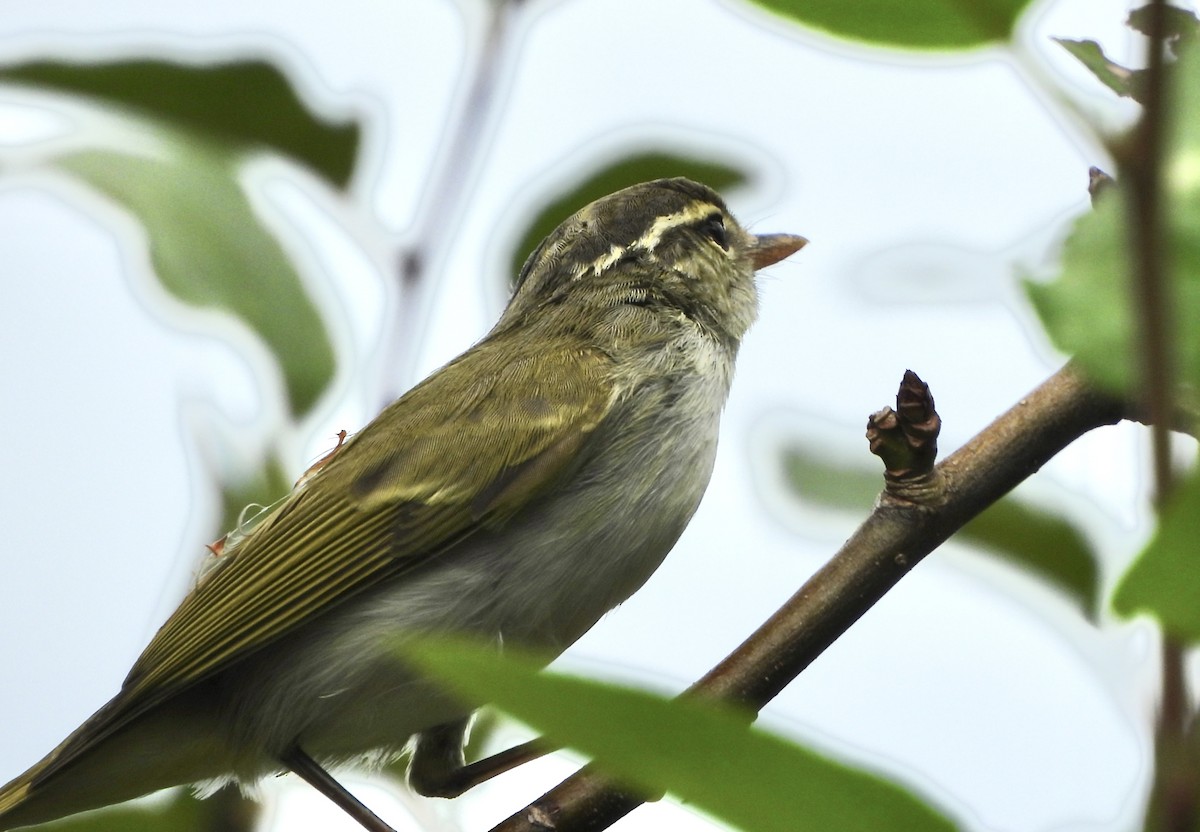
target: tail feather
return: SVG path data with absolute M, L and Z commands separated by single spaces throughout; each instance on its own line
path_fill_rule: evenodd
M 78 731 L 25 772 L 0 788 L 0 831 L 51 821 L 84 811 L 123 802 L 168 787 L 213 779 L 232 772 L 235 763 L 214 725 L 197 725 L 197 721 L 212 718 L 183 702 L 166 703 L 136 719 L 103 740 L 77 751 L 74 741 Z

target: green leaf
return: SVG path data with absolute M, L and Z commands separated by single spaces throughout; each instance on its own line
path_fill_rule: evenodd
M 593 756 L 602 768 L 651 790 L 666 789 L 694 806 L 744 830 L 759 832 L 793 832 L 861 829 L 934 831 L 956 828 L 950 820 L 906 790 L 879 777 L 835 761 L 747 725 L 749 715 L 695 700 L 669 700 L 649 693 L 570 677 L 537 673 L 542 663 L 527 657 L 499 657 L 493 649 L 450 640 L 433 639 L 403 646 L 403 654 L 470 700 L 488 700 L 557 741 Z
M 278 458 L 272 456 L 264 461 L 253 476 L 240 482 L 223 484 L 221 491 L 222 510 L 221 531 L 226 532 L 237 528 L 248 508 L 255 506 L 268 507 L 285 497 L 293 490 L 294 482 L 288 476 Z
M 236 179 L 236 156 L 219 148 L 181 139 L 166 144 L 164 151 L 152 158 L 105 150 L 84 151 L 61 158 L 58 162 L 130 211 L 146 227 L 154 270 L 165 288 L 186 304 L 225 311 L 238 316 L 265 341 L 281 365 L 293 413 L 304 414 L 313 404 L 334 376 L 334 357 L 328 333 L 301 280 L 278 242 L 264 229 Z
M 1122 188 L 1119 184 L 1096 201 L 1095 209 L 1078 220 L 1064 247 L 1061 276 L 1053 283 L 1043 285 L 1026 282 L 1026 290 L 1051 339 L 1060 350 L 1072 354 L 1093 381 L 1121 395 L 1138 395 L 1141 391 L 1141 350 L 1134 312 L 1137 300 L 1133 278 L 1133 262 L 1126 242 L 1138 213 L 1129 203 L 1128 188 Z M 1162 217 L 1167 225 L 1163 255 L 1168 272 L 1166 313 L 1170 316 L 1175 365 L 1180 381 L 1200 385 L 1200 121 L 1193 116 L 1200 111 L 1200 49 L 1186 49 L 1172 71 L 1169 142 L 1163 170 Z
M 75 815 L 36 827 L 47 832 L 168 832 L 172 830 L 192 830 L 206 828 L 205 820 L 209 814 L 201 802 L 185 789 L 177 789 L 166 801 L 149 804 L 139 802 L 122 804 L 86 813 Z
M 578 184 L 546 206 L 533 220 L 517 244 L 511 258 L 510 279 L 515 280 L 525 260 L 537 245 L 564 220 L 588 203 L 622 188 L 658 178 L 682 176 L 704 183 L 720 192 L 745 184 L 749 178 L 746 173 L 724 163 L 708 161 L 664 151 L 649 151 L 623 159 L 600 170 Z
M 1182 51 L 1172 78 L 1173 104 L 1169 121 L 1170 149 L 1163 170 L 1165 206 L 1162 215 L 1169 224 L 1168 256 L 1174 280 L 1173 291 L 1174 304 L 1170 310 L 1175 331 L 1176 357 L 1180 380 L 1194 387 L 1200 387 L 1200 120 L 1195 115 L 1200 112 L 1200 45 L 1193 44 Z
M 1194 644 L 1200 642 L 1200 538 L 1200 470 L 1193 470 L 1178 486 L 1160 513 L 1159 526 L 1152 540 L 1138 556 L 1118 584 L 1113 597 L 1113 607 L 1120 614 L 1129 617 L 1143 612 L 1154 616 L 1171 636 Z
M 1094 619 L 1099 607 L 1100 589 L 1097 555 L 1082 533 L 1065 518 L 1045 512 L 1025 501 L 1009 496 L 1000 500 L 963 527 L 956 539 L 978 547 L 984 553 L 1033 574 L 1070 598 L 1089 619 Z M 786 482 L 802 502 L 861 515 L 870 510 L 883 486 L 880 472 L 828 462 L 818 448 L 796 441 L 783 452 Z
M 72 816 L 35 827 L 46 832 L 189 832 L 193 830 L 252 829 L 259 814 L 259 805 L 249 798 L 243 796 L 238 788 L 227 785 L 205 800 L 197 799 L 188 788 L 175 789 L 151 801 L 130 802 Z
M 1128 223 L 1123 189 L 1115 188 L 1095 201 L 1095 209 L 1079 218 L 1064 245 L 1061 276 L 1053 283 L 1043 284 L 1025 280 L 1025 290 L 1052 341 L 1058 349 L 1073 355 L 1092 380 L 1113 391 L 1132 390 L 1138 374 L 1135 347 L 1135 322 L 1132 308 L 1133 294 L 1128 282 L 1131 266 L 1126 239 Z
M 1196 41 L 1200 35 L 1200 19 L 1190 10 L 1168 5 L 1163 8 L 1164 20 L 1164 33 L 1168 45 L 1174 54 L 1178 54 L 1179 47 L 1184 44 Z M 1151 6 L 1147 5 L 1131 11 L 1127 20 L 1127 26 L 1146 36 L 1152 36 L 1152 18 L 1153 14 Z
M 1119 95 L 1127 97 L 1132 95 L 1134 72 L 1108 59 L 1099 44 L 1092 40 L 1073 40 L 1061 38 L 1053 38 L 1056 42 L 1083 64 L 1097 79 Z
M 218 144 L 236 145 L 243 149 L 265 145 L 303 162 L 340 188 L 348 184 L 356 159 L 362 129 L 351 119 L 332 123 L 305 106 L 289 82 L 275 66 L 259 60 L 239 61 L 207 66 L 178 64 L 156 59 L 102 63 L 29 62 L 0 69 L 0 81 L 27 83 L 94 98 L 148 115 L 180 130 L 197 132 Z
M 926 50 L 959 50 L 1004 43 L 1011 39 L 1018 18 L 1032 0 L 886 0 L 861 0 L 854 2 L 839 0 L 752 0 L 757 4 L 781 16 L 837 37 L 886 47 Z
M 879 470 L 840 464 L 831 461 L 817 448 L 802 442 L 795 442 L 782 451 L 782 458 L 786 482 L 796 496 L 804 503 L 814 503 L 837 510 L 861 513 L 869 512 L 884 485 L 883 475 Z
M 958 536 L 961 540 L 981 547 L 983 551 L 1033 574 L 1063 593 L 1080 606 L 1085 616 L 1094 621 L 1099 610 L 1100 585 L 1097 555 L 1082 534 L 1063 517 L 1050 514 L 1028 503 L 1005 496 L 963 527 Z

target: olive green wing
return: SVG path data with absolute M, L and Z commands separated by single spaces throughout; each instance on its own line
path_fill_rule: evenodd
M 501 525 L 533 498 L 562 481 L 587 457 L 589 441 L 616 401 L 608 356 L 572 343 L 519 352 L 511 341 L 493 340 L 482 343 L 402 397 L 302 481 L 284 502 L 223 557 L 223 562 L 192 591 L 154 637 L 132 669 L 119 695 L 65 744 L 44 776 L 144 711 L 302 625 L 350 597 L 454 545 L 481 528 Z

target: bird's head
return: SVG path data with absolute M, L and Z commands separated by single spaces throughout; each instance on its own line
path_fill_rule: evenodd
M 512 299 L 499 324 L 503 326 L 561 309 L 562 316 L 624 305 L 650 307 L 685 316 L 716 336 L 736 345 L 755 317 L 758 301 L 753 272 L 793 254 L 807 242 L 803 237 L 785 234 L 756 235 L 745 230 L 729 212 L 722 198 L 708 187 L 683 178 L 657 180 L 625 188 L 589 204 L 561 224 L 530 255 L 520 273 Z

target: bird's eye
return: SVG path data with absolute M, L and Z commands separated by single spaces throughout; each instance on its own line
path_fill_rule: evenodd
M 722 215 L 718 213 L 712 215 L 705 220 L 702 226 L 702 231 L 711 239 L 723 249 L 728 250 L 729 246 L 727 232 Z

